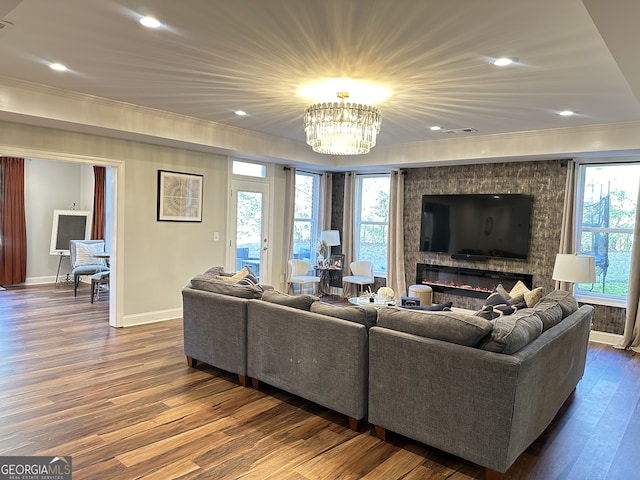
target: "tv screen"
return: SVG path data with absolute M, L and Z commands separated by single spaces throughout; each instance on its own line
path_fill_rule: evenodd
M 448 253 L 455 257 L 474 258 L 495 257 L 517 259 L 526 259 L 528 255 L 530 235 L 530 223 L 533 200 L 533 196 L 521 194 L 460 194 L 456 195 L 423 195 L 420 242 L 420 251 Z

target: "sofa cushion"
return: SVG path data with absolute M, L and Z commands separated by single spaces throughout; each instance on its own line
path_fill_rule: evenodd
M 485 350 L 498 353 L 511 354 L 520 350 L 540 335 L 543 330 L 542 320 L 536 315 L 534 309 L 526 308 L 509 315 L 501 316 L 491 321 L 493 328 L 490 334 L 480 343 L 479 347 Z
M 262 300 L 269 302 L 294 308 L 309 311 L 313 302 L 317 301 L 320 299 L 312 295 L 291 295 L 272 289 L 270 290 L 265 290 L 262 296 Z
M 556 300 L 550 299 L 543 299 L 533 308 L 536 314 L 541 320 L 543 324 L 543 332 L 557 324 L 563 319 L 563 314 L 561 306 Z
M 212 267 L 211 267 L 202 274 L 202 275 L 207 277 L 214 278 L 218 276 L 221 276 L 224 272 L 224 267 L 220 266 L 214 266 Z
M 376 325 L 377 315 L 377 311 L 374 307 L 360 306 L 343 306 L 333 305 L 320 301 L 316 301 L 311 304 L 310 311 L 316 313 L 353 322 L 362 324 L 369 328 Z
M 261 298 L 263 293 L 261 288 L 249 285 L 239 285 L 235 283 L 231 283 L 212 278 L 202 275 L 196 275 L 191 281 L 191 286 L 197 289 L 219 294 L 232 296 L 242 298 L 252 299 Z
M 416 311 L 399 308 L 390 307 L 379 309 L 377 326 L 430 338 L 468 346 L 474 346 L 491 331 L 492 325 L 490 321 L 470 314 L 448 311 Z
M 562 318 L 565 318 L 573 313 L 578 310 L 578 305 L 577 301 L 570 292 L 559 290 L 554 290 L 548 294 L 543 298 L 546 300 L 555 300 L 560 306 L 562 310 Z

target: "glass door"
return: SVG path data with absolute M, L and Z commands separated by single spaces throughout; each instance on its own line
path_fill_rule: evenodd
M 249 267 L 262 283 L 269 281 L 265 274 L 270 258 L 268 235 L 268 184 L 248 182 L 234 181 L 232 188 L 232 204 L 230 210 L 233 217 L 231 225 L 234 230 L 231 234 L 230 247 L 231 251 L 228 257 L 234 259 L 233 270 L 238 271 L 245 267 Z

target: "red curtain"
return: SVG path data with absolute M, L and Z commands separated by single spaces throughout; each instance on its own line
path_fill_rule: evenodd
M 27 260 L 27 246 L 26 223 L 24 192 L 24 158 L 0 157 L 0 285 L 6 285 L 17 284 L 26 282 Z
M 106 167 L 94 166 L 94 196 L 92 230 L 91 239 L 104 240 L 105 234 L 105 207 L 106 185 Z

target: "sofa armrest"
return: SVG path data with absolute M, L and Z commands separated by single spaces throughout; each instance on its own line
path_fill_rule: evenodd
M 213 366 L 242 376 L 246 376 L 246 317 L 248 299 L 219 294 L 196 289 L 187 286 L 182 290 L 183 300 L 183 323 L 184 351 L 187 356 Z

